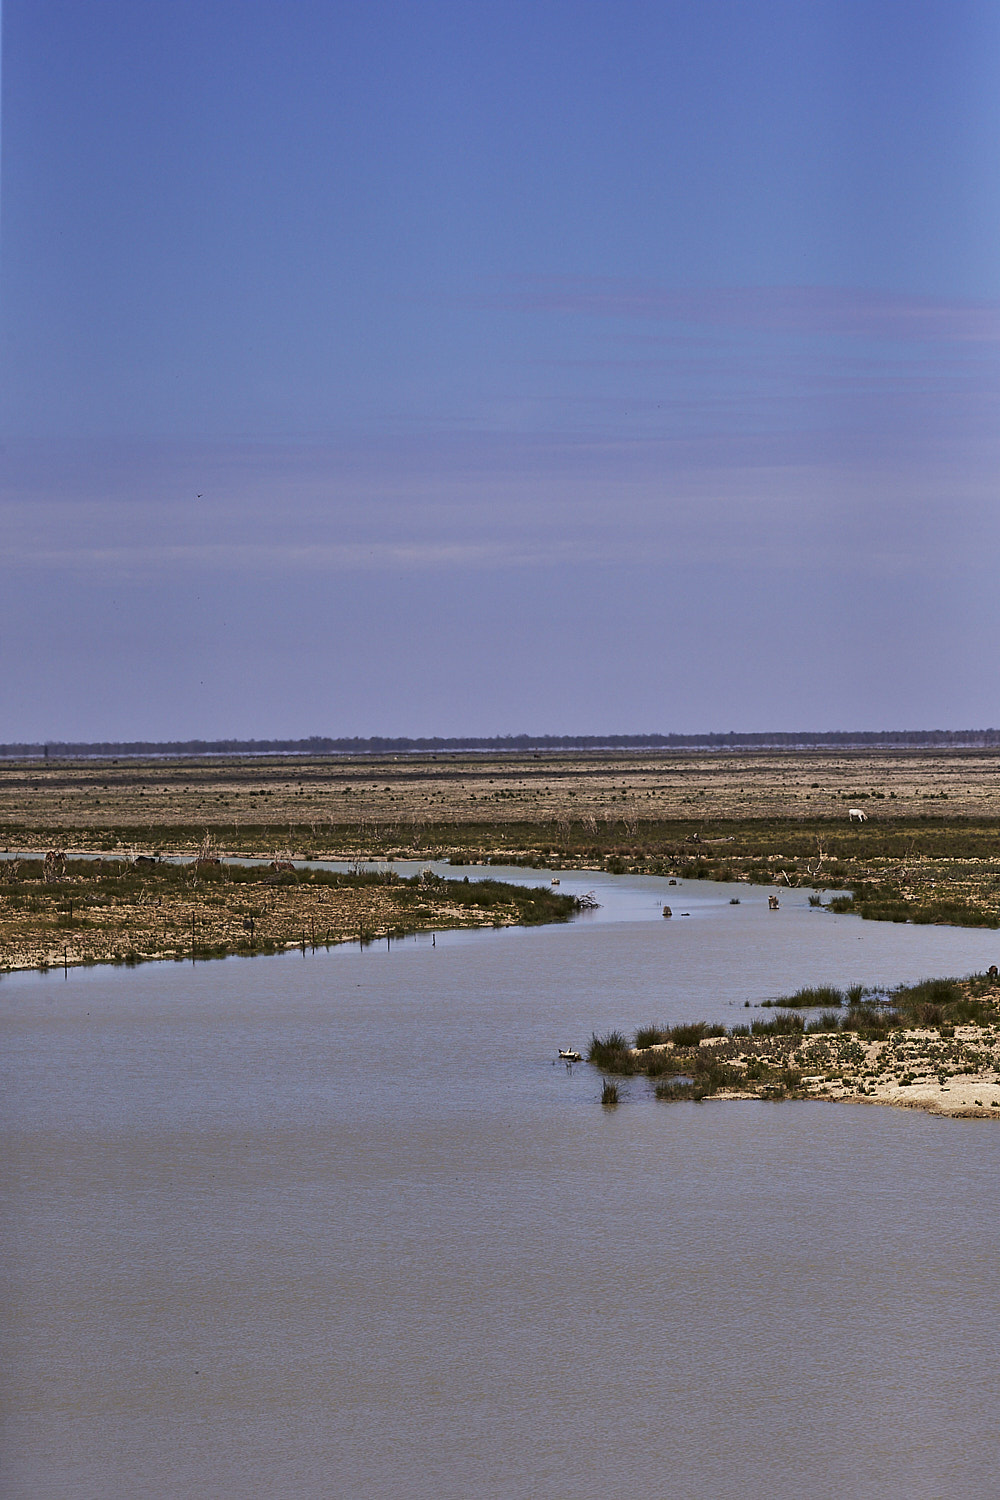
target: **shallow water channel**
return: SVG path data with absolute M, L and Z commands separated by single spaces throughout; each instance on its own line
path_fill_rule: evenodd
M 564 871 L 562 891 L 594 890 L 602 908 L 561 927 L 460 933 L 271 958 L 5 976 L 1 981 L 3 1273 L 1 1492 L 7 1500 L 192 1497 L 498 1497 L 994 1497 L 997 1491 L 998 1125 L 867 1106 L 797 1102 L 658 1105 L 642 1080 L 628 1080 L 619 1109 L 602 1111 L 598 1074 L 553 1063 L 558 1047 L 585 1047 L 591 1030 L 694 1019 L 746 1021 L 745 1006 L 810 983 L 887 983 L 982 969 L 1000 956 L 1000 933 L 867 923 L 809 908 L 806 892 L 787 891 L 772 914 L 763 889 Z M 493 876 L 538 882 L 550 873 L 491 870 Z

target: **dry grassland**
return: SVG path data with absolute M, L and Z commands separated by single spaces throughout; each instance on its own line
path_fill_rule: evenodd
M 250 839 L 259 854 L 308 838 L 325 851 L 341 849 L 361 831 L 380 841 L 392 835 L 403 849 L 416 849 L 435 828 L 492 827 L 499 835 L 523 825 L 554 828 L 571 823 L 596 831 L 675 821 L 842 820 L 850 806 L 861 806 L 873 820 L 936 818 L 1000 821 L 1000 753 L 983 751 L 848 753 L 811 751 L 794 754 L 677 754 L 415 755 L 380 758 L 222 758 L 197 761 L 145 760 L 8 763 L 0 766 L 0 828 L 6 836 L 45 843 L 63 833 L 75 848 L 112 839 L 122 832 L 145 830 L 150 837 L 192 851 L 206 828 L 240 848 Z

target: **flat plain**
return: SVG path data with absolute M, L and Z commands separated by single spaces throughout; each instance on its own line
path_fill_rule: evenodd
M 775 820 L 840 823 L 856 805 L 877 825 L 978 820 L 1000 826 L 1000 751 L 912 751 L 873 752 L 717 753 L 416 754 L 380 757 L 258 757 L 7 762 L 0 765 L 0 829 L 8 840 L 64 835 L 77 846 L 87 839 L 98 843 L 138 834 L 194 849 L 206 829 L 236 845 L 311 841 L 327 849 L 391 840 L 410 850 L 433 833 L 492 831 L 493 839 L 515 839 L 520 826 L 557 836 L 568 824 L 625 834 L 654 823 L 708 824 Z
M 189 947 L 231 952 L 265 934 L 270 945 L 388 934 L 411 927 L 520 920 L 515 907 L 456 911 L 446 893 L 428 891 L 419 903 L 386 890 L 328 890 L 300 868 L 257 872 L 257 901 L 228 899 L 213 885 L 206 859 L 257 858 L 283 865 L 327 859 L 392 861 L 405 858 L 601 869 L 811 887 L 841 910 L 887 919 L 1000 926 L 1000 751 L 907 751 L 873 752 L 538 753 L 176 759 L 28 760 L 0 764 L 0 850 L 12 857 L 0 862 L 0 965 L 89 960 L 180 951 L 185 930 Z M 193 862 L 184 890 L 145 863 L 165 857 Z M 52 881 L 26 856 L 64 850 L 71 868 Z M 89 873 L 72 857 L 97 854 L 115 865 Z M 120 881 L 118 899 L 95 886 Z

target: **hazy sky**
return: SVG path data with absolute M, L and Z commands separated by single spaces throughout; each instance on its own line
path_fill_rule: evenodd
M 1000 7 L 995 0 L 502 0 L 3 0 L 0 739 L 618 732 L 1000 725 L 1000 680 L 990 657 L 1000 638 Z

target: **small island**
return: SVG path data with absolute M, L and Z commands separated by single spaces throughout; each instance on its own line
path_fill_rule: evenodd
M 844 993 L 832 987 L 804 989 L 773 1004 L 778 1010 L 772 1018 L 730 1028 L 698 1022 L 671 1027 L 641 1026 L 631 1041 L 620 1031 L 592 1037 L 586 1060 L 612 1079 L 638 1077 L 650 1080 L 655 1098 L 664 1101 L 813 1099 L 890 1105 L 952 1116 L 1000 1118 L 1000 991 L 995 973 L 958 979 L 936 979 L 882 993 L 856 986 Z M 614 1106 L 621 1096 L 616 1083 L 605 1081 L 603 1102 Z M 815 1013 L 807 1022 L 802 1011 Z

